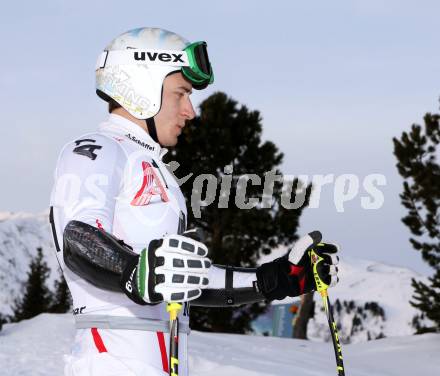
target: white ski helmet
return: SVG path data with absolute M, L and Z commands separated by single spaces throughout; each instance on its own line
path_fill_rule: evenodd
M 128 31 L 114 39 L 104 50 L 98 58 L 96 69 L 96 91 L 99 97 L 106 101 L 113 99 L 137 119 L 148 119 L 154 117 L 160 110 L 161 106 L 163 82 L 166 76 L 173 72 L 181 71 L 185 78 L 191 82 L 194 89 L 203 89 L 214 80 L 212 68 L 208 58 L 206 42 L 200 42 L 190 43 L 185 39 L 175 33 L 159 28 L 149 28 L 145 27 Z

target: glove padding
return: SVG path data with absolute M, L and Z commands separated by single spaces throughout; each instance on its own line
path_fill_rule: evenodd
M 201 290 L 209 285 L 208 274 L 211 262 L 207 257 L 208 251 L 207 247 L 199 241 L 186 236 L 189 232 L 182 235 L 169 235 L 159 240 L 151 241 L 148 248 L 141 251 L 137 264 L 125 269 L 122 279 L 124 292 L 134 301 L 141 301 L 152 304 L 163 302 L 181 302 L 197 299 L 201 294 Z M 131 287 L 131 292 L 127 286 Z
M 337 276 L 338 269 L 337 266 L 339 259 L 336 254 L 338 250 L 337 245 L 329 243 L 321 243 L 322 235 L 319 231 L 314 231 L 299 239 L 288 253 L 282 257 L 260 266 L 256 272 L 258 289 L 265 297 L 268 301 L 277 300 L 281 300 L 288 296 L 292 297 L 301 295 L 316 290 L 312 264 L 310 258 L 309 252 L 312 248 L 322 259 L 316 266 L 316 270 L 320 279 L 330 287 L 334 286 L 339 280 Z

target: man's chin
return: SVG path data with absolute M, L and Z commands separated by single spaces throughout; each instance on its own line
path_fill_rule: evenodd
M 172 147 L 176 146 L 178 142 L 178 138 L 176 137 L 172 139 L 171 138 L 167 140 L 163 143 L 161 143 L 162 146 L 167 147 Z

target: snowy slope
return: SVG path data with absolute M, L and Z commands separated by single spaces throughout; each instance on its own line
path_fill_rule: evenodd
M 334 355 L 331 344 L 280 338 L 191 332 L 190 340 L 190 364 L 191 376 L 242 376 L 285 375 L 318 376 L 336 375 L 334 361 Z M 0 333 L 0 367 L 2 375 L 43 376 L 58 376 L 62 374 L 62 355 L 69 352 L 69 342 L 73 334 L 73 321 L 70 314 L 60 315 L 44 314 L 17 324 L 7 324 Z M 344 346 L 343 351 L 347 376 L 411 376 L 418 374 L 425 376 L 440 376 L 440 335 L 428 334 L 420 336 L 409 336 L 389 338 Z
M 30 260 L 36 255 L 38 247 L 42 247 L 44 256 L 52 272 L 48 282 L 50 288 L 54 281 L 59 278 L 58 268 L 58 264 L 54 256 L 55 252 L 53 247 L 49 221 L 49 211 L 44 212 L 39 214 L 16 213 L 0 212 L 0 313 L 6 315 L 11 313 L 11 305 L 16 297 L 20 296 L 20 290 L 22 285 L 27 278 L 26 274 L 29 269 Z
M 367 302 L 375 302 L 384 310 L 385 320 L 372 316 L 370 312 L 366 312 L 366 319 L 359 315 L 364 330 L 355 334 L 351 334 L 355 312 L 347 313 L 345 309 L 342 315 L 334 314 L 345 330 L 340 333 L 343 338 L 351 335 L 350 342 L 366 341 L 368 331 L 372 334 L 372 338 L 376 338 L 375 334 L 382 333 L 385 337 L 408 335 L 415 333 L 411 323 L 417 312 L 409 303 L 414 290 L 411 285 L 411 278 L 426 281 L 427 277 L 406 268 L 366 260 L 356 259 L 349 256 L 341 250 L 341 260 L 338 266 L 340 281 L 336 287 L 329 290 L 330 299 L 333 304 L 338 298 L 340 302 L 353 302 L 356 309 L 359 307 L 363 308 Z M 329 340 L 328 325 L 325 315 L 321 311 L 322 307 L 320 295 L 315 294 L 316 310 L 315 318 L 309 322 L 308 335 L 312 340 Z M 266 262 L 273 258 L 285 254 L 286 248 L 275 250 L 272 256 L 265 256 L 261 261 Z M 274 304 L 288 303 L 293 302 L 297 298 L 289 298 L 274 302 Z
M 409 304 L 414 290 L 411 285 L 411 279 L 426 280 L 426 278 L 408 269 L 365 260 L 359 260 L 344 256 L 340 263 L 340 284 L 328 292 L 333 303 L 336 299 L 347 302 L 352 301 L 356 307 L 365 307 L 366 302 L 376 302 L 384 310 L 385 316 L 384 320 L 367 312 L 364 317 L 358 312 L 357 316 L 361 321 L 364 330 L 352 335 L 351 342 L 358 342 L 366 340 L 368 331 L 375 339 L 381 332 L 385 337 L 409 335 L 415 332 L 411 324 L 413 317 L 419 312 Z M 310 324 L 308 332 L 310 336 L 322 338 L 322 329 L 328 326 L 324 314 L 317 314 Z M 340 334 L 346 337 L 351 334 L 347 330 L 352 331 L 353 320 L 356 313 L 353 309 L 348 315 L 346 311 L 340 315 L 336 313 L 342 326 L 346 331 Z M 322 306 L 320 297 L 315 293 L 318 310 Z

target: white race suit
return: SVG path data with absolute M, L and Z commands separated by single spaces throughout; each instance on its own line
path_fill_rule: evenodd
M 76 334 L 70 355 L 66 355 L 65 375 L 85 376 L 118 375 L 164 375 L 168 373 L 169 319 L 165 303 L 142 306 L 131 301 L 125 294 L 101 289 L 86 281 L 70 270 L 63 262 L 63 231 L 69 221 L 76 220 L 103 229 L 132 247 L 134 252 L 139 253 L 154 239 L 159 239 L 168 234 L 180 233 L 185 229 L 187 212 L 184 198 L 177 182 L 162 161 L 165 151 L 138 125 L 121 116 L 110 114 L 109 119 L 100 125 L 97 131 L 83 135 L 64 146 L 60 154 L 55 171 L 55 182 L 51 196 L 51 217 L 57 256 L 73 298 Z M 180 314 L 179 357 L 179 375 L 188 375 L 187 348 L 187 338 L 189 330 L 188 309 L 183 309 Z

